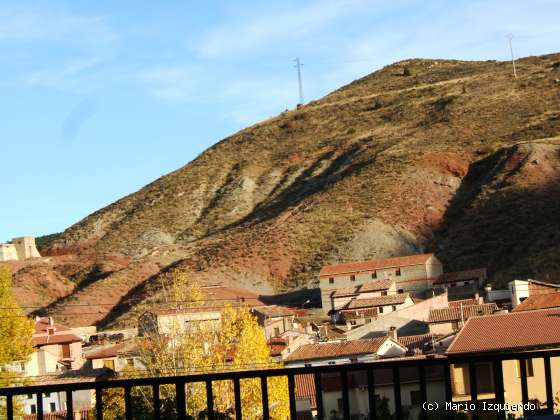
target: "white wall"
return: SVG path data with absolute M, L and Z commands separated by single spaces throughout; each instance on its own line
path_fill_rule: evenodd
M 509 288 L 511 295 L 511 300 L 513 308 L 514 308 L 521 303 L 522 299 L 529 297 L 529 285 L 528 281 L 524 280 L 515 280 L 508 283 Z

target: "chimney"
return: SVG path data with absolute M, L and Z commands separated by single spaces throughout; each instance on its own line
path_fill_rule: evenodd
M 476 292 L 475 293 L 474 297 L 477 303 L 479 304 L 483 303 L 483 299 L 480 296 L 478 291 Z
M 388 337 L 393 339 L 396 340 L 398 339 L 397 328 L 393 326 L 392 325 L 389 329 L 388 333 Z
M 50 327 L 54 326 L 54 321 L 52 317 L 50 317 L 48 318 L 49 324 L 49 326 L 52 326 Z

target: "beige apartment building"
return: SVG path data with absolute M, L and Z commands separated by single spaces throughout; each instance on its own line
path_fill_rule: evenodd
M 395 281 L 396 287 L 396 293 L 410 292 L 412 294 L 420 294 L 431 287 L 433 282 L 440 277 L 443 272 L 443 266 L 434 254 L 420 254 L 411 256 L 397 257 L 385 259 L 324 266 L 321 270 L 319 276 L 322 302 L 325 313 L 332 308 L 331 294 L 342 288 L 349 288 L 367 284 L 373 281 L 391 279 Z

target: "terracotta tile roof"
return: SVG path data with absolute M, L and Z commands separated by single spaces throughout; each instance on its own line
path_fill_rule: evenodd
M 560 347 L 560 309 L 545 309 L 541 310 L 516 312 L 483 317 L 473 317 L 468 320 L 448 349 L 446 353 L 451 354 L 478 352 L 498 352 L 512 350 Z
M 316 394 L 315 389 L 314 374 L 303 374 L 301 375 L 295 375 L 295 394 L 296 400 L 310 400 L 311 409 L 316 409 Z
M 274 305 L 267 305 L 263 306 L 252 307 L 252 311 L 259 313 L 265 316 L 270 318 L 275 317 L 279 317 L 294 316 L 295 312 L 291 308 L 282 306 Z
M 132 341 L 125 342 L 119 343 L 118 344 L 105 347 L 101 349 L 89 352 L 85 354 L 85 358 L 89 360 L 116 357 L 120 354 L 132 352 L 136 351 L 137 349 L 136 343 Z
M 517 312 L 553 308 L 560 308 L 560 292 L 556 292 L 554 293 L 549 293 L 537 295 L 530 296 L 515 308 L 514 308 L 512 312 Z
M 493 314 L 495 312 L 499 310 L 495 303 L 486 303 L 477 305 L 463 306 L 462 311 L 460 307 L 454 307 L 431 309 L 430 310 L 428 318 L 428 322 L 434 323 L 441 322 L 447 322 L 458 321 L 462 319 L 466 320 L 472 316 Z
M 345 305 L 344 309 L 356 309 L 363 308 L 384 306 L 391 305 L 396 305 L 401 304 L 405 302 L 410 295 L 407 293 L 398 293 L 400 294 L 382 296 L 366 299 L 355 299 L 351 301 Z
M 55 334 L 53 335 L 49 335 L 33 336 L 31 340 L 31 344 L 35 346 L 39 346 L 57 344 L 69 344 L 75 342 L 82 342 L 81 338 L 73 334 Z
M 414 350 L 418 348 L 420 349 L 424 347 L 424 345 L 430 343 L 432 340 L 432 336 L 435 340 L 440 336 L 435 336 L 429 333 L 425 334 L 405 336 L 399 336 L 397 339 L 399 342 L 410 350 Z
M 475 278 L 486 279 L 487 275 L 486 268 L 479 268 L 475 269 L 453 272 L 444 273 L 433 283 L 436 284 L 448 283 L 456 281 L 469 280 Z
M 341 311 L 341 314 L 344 320 L 352 320 L 361 318 L 372 317 L 376 317 L 378 312 L 377 308 L 373 307 L 374 308 L 369 308 L 353 310 L 345 310 Z
M 479 303 L 478 299 L 472 298 L 467 298 L 469 299 L 464 299 L 453 301 L 449 301 L 448 304 L 449 307 L 460 307 L 462 303 L 463 307 L 466 307 L 464 306 L 478 305 Z
M 280 356 L 282 351 L 286 348 L 288 344 L 286 339 L 282 338 L 271 338 L 267 343 L 269 347 L 271 356 Z
M 353 296 L 362 293 L 379 291 L 386 290 L 390 289 L 392 285 L 395 281 L 394 279 L 386 279 L 382 280 L 371 281 L 354 287 L 338 289 L 332 293 L 334 297 Z
M 397 257 L 379 260 L 375 260 L 360 262 L 354 262 L 342 264 L 330 265 L 323 266 L 320 272 L 320 277 L 329 276 L 340 274 L 372 271 L 378 269 L 419 265 L 425 264 L 429 258 L 433 257 L 435 254 L 420 254 L 408 256 Z
M 320 359 L 335 358 L 371 354 L 375 354 L 379 348 L 387 339 L 387 337 L 381 337 L 377 338 L 364 340 L 356 340 L 344 342 L 333 342 L 310 344 L 301 346 L 294 351 L 288 358 L 289 361 L 309 360 Z
M 50 327 L 49 318 L 47 317 L 43 317 L 35 321 L 34 328 L 34 332 L 37 333 L 46 333 L 48 328 Z M 65 326 L 58 324 L 54 323 L 55 332 L 56 331 L 71 331 L 71 329 Z

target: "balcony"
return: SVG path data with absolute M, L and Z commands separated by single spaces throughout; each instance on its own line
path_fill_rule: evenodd
M 285 398 L 290 419 L 302 419 L 315 417 L 319 419 L 420 419 L 463 418 L 478 419 L 552 415 L 560 409 L 555 404 L 555 396 L 560 395 L 560 350 L 551 350 L 487 355 L 476 354 L 458 357 L 425 356 L 382 360 L 366 363 L 212 373 L 202 373 L 179 376 L 150 377 L 2 388 L 0 394 L 7 419 L 15 419 L 14 408 L 17 397 L 34 394 L 37 401 L 42 401 L 44 394 L 57 392 L 65 395 L 66 409 L 63 415 L 68 419 L 77 418 L 78 410 L 74 410 L 74 396 L 77 391 L 90 391 L 92 400 L 92 412 L 98 420 L 117 418 L 106 413 L 116 396 L 122 407 L 122 419 L 189 419 L 189 388 L 196 383 L 204 396 L 203 409 L 198 412 L 197 417 L 212 420 L 228 417 L 261 419 L 280 418 L 273 414 L 279 398 Z M 246 381 L 251 380 L 257 385 L 259 400 L 248 416 L 242 404 L 242 395 Z M 218 383 L 230 385 L 232 404 L 227 414 L 216 409 L 218 399 L 225 397 L 215 389 Z M 285 377 L 285 396 L 269 395 L 270 379 Z M 150 403 L 138 410 L 139 390 L 150 397 L 142 400 Z M 41 404 L 37 404 L 36 419 L 48 418 Z M 523 405 L 512 410 L 513 403 Z M 106 398 L 113 391 L 113 401 Z M 509 405 L 509 410 L 496 409 Z

